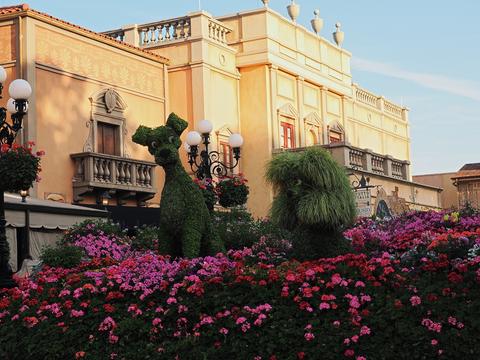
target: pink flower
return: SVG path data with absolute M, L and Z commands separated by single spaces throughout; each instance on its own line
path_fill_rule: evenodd
M 338 327 L 340 326 L 340 321 L 336 320 L 334 321 L 333 322 L 333 326 Z
M 358 356 L 357 355 L 356 360 L 367 360 L 366 357 L 362 356 Z
M 353 357 L 354 355 L 354 350 L 350 349 L 347 349 L 344 353 L 345 356 L 348 357 Z
M 239 317 L 236 321 L 236 323 L 237 325 L 242 324 L 247 320 L 245 317 Z
M 320 302 L 319 309 L 322 310 L 330 309 L 330 304 L 323 302 L 321 304 Z
M 360 330 L 360 334 L 361 336 L 368 335 L 372 332 L 371 331 L 369 327 L 367 326 L 362 326 Z
M 304 338 L 308 341 L 310 341 L 314 339 L 315 337 L 313 333 L 307 332 L 309 333 L 305 333 Z
M 417 296 L 412 296 L 410 299 L 410 301 L 412 306 L 416 306 L 421 304 L 421 298 Z
M 171 297 L 167 299 L 167 304 L 170 304 L 168 305 L 172 304 L 177 303 L 177 302 L 176 298 L 172 297 Z
M 229 331 L 229 330 L 223 327 L 218 331 L 222 334 L 225 335 L 227 335 Z
M 438 345 L 438 341 L 436 339 L 432 339 L 431 341 L 431 345 L 434 346 Z

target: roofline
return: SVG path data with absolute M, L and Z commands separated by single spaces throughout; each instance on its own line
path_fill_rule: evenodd
M 447 175 L 451 174 L 455 174 L 458 172 L 453 171 L 452 172 L 448 172 L 434 173 L 422 174 L 412 175 L 412 177 L 430 176 Z
M 5 14 L 0 14 L 0 21 L 21 17 L 30 17 L 55 26 L 89 38 L 128 52 L 132 54 L 140 56 L 156 62 L 159 62 L 165 65 L 170 65 L 170 60 L 169 59 L 144 49 L 119 41 L 108 36 L 66 21 L 36 10 L 30 8 L 28 4 L 0 7 L 0 9 L 16 8 L 19 10 Z

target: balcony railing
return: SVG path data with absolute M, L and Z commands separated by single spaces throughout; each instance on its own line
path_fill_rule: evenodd
M 158 21 L 145 24 L 129 26 L 119 29 L 103 32 L 102 34 L 138 47 L 148 48 L 165 45 L 177 40 L 189 40 L 191 37 L 208 39 L 224 46 L 228 46 L 227 41 L 227 35 L 233 30 L 204 11 L 182 17 Z
M 117 156 L 88 152 L 73 154 L 71 156 L 75 163 L 75 172 L 73 180 L 74 200 L 76 202 L 83 201 L 82 196 L 89 193 L 97 193 L 101 191 L 107 191 L 117 196 L 117 200 L 120 204 L 124 199 L 131 197 L 135 197 L 138 202 L 142 202 L 154 196 L 156 192 L 155 183 L 155 163 L 131 159 Z
M 400 118 L 406 120 L 406 113 L 407 109 L 393 103 L 387 100 L 382 97 L 372 93 L 360 87 L 354 83 L 354 94 L 356 101 L 366 105 L 370 106 L 386 113 L 394 117 Z
M 391 156 L 387 156 L 374 153 L 372 151 L 351 146 L 347 143 L 332 143 L 334 144 L 324 145 L 322 147 L 329 151 L 334 159 L 341 165 L 347 168 L 357 170 L 368 172 L 374 174 L 407 181 L 410 181 L 409 166 L 410 165 L 409 161 L 404 161 L 392 158 Z M 280 149 L 274 150 L 274 153 L 278 153 L 284 151 L 303 151 L 307 148 L 297 148 L 293 149 Z

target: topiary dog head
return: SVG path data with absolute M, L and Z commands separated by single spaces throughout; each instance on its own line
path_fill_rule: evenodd
M 155 162 L 160 166 L 164 166 L 178 162 L 179 158 L 178 149 L 181 145 L 180 135 L 187 128 L 188 124 L 186 121 L 180 118 L 176 114 L 171 113 L 168 118 L 165 126 L 161 126 L 154 129 L 144 126 L 140 126 L 132 137 L 133 141 L 138 144 L 143 145 L 148 147 L 149 151 L 155 158 Z

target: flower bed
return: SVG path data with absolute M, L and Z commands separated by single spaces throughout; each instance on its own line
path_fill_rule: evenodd
M 250 249 L 231 251 L 226 255 L 188 260 L 164 257 L 150 251 L 135 252 L 122 242 L 120 250 L 105 240 L 97 244 L 94 236 L 76 244 L 88 250 L 92 257 L 74 269 L 45 269 L 34 278 L 21 281 L 19 287 L 8 291 L 0 300 L 0 359 L 64 359 L 69 358 L 106 359 L 372 359 L 475 359 L 480 357 L 480 344 L 477 339 L 480 329 L 480 258 L 472 250 L 478 240 L 480 217 L 456 217 L 449 214 L 417 213 L 407 215 L 389 223 L 365 221 L 347 232 L 362 252 L 304 263 L 282 258 L 285 244 L 274 247 L 265 239 Z M 425 248 L 421 256 L 409 254 L 415 248 Z M 97 258 L 96 246 L 103 251 Z M 457 257 L 457 249 L 466 256 Z

